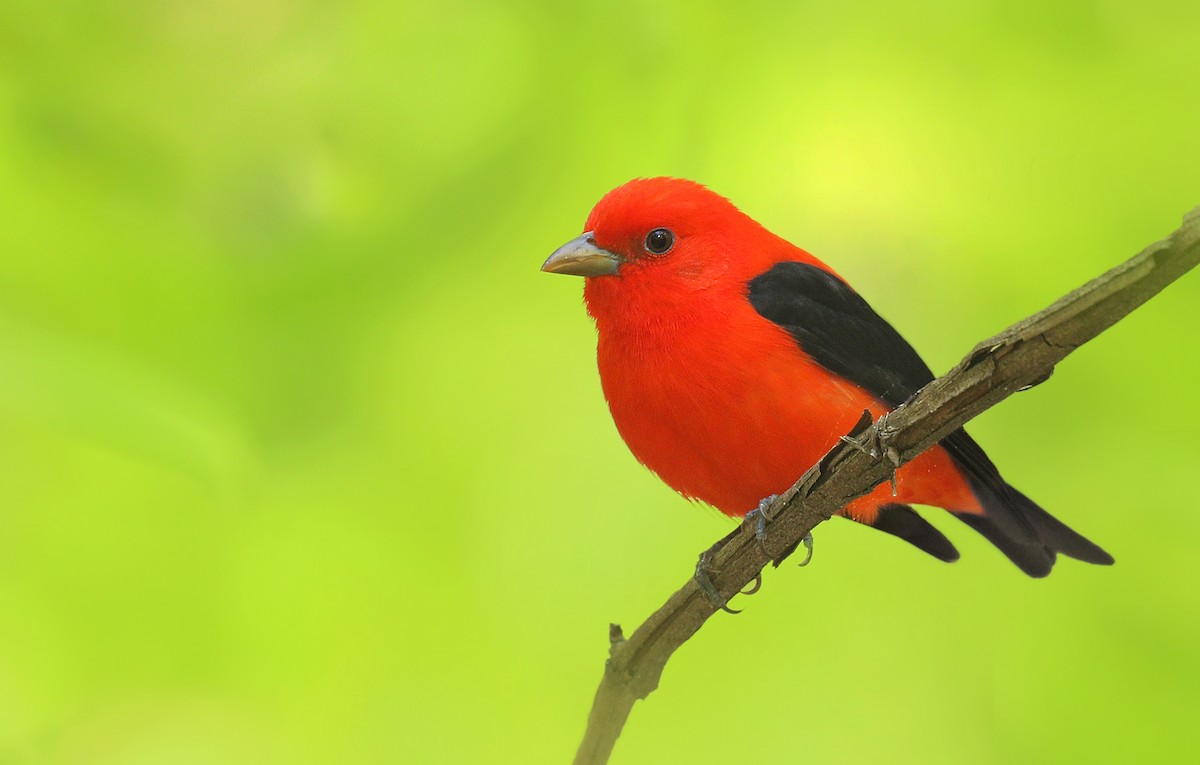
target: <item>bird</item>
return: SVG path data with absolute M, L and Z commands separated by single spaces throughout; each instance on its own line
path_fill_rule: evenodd
M 721 195 L 694 181 L 654 176 L 631 180 L 605 194 L 588 215 L 582 234 L 555 250 L 543 264 L 542 271 L 584 277 L 583 298 L 597 331 L 597 364 L 603 393 L 616 428 L 635 458 L 681 495 L 740 519 L 789 488 L 852 428 L 866 409 L 876 418 L 899 406 L 935 377 L 914 348 L 826 263 L 768 230 Z M 977 442 L 961 427 L 897 470 L 894 480 L 847 504 L 838 514 L 898 537 L 941 561 L 954 562 L 960 555 L 948 538 L 912 508 L 913 504 L 945 509 L 984 537 L 1029 577 L 1048 576 L 1060 554 L 1093 564 L 1111 565 L 1113 556 L 1054 517 L 1007 482 Z

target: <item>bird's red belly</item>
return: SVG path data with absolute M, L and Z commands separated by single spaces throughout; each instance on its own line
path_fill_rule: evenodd
M 607 358 L 602 347 L 599 361 L 606 395 L 618 429 L 634 455 L 680 494 L 711 504 L 728 515 L 739 517 L 755 508 L 762 498 L 786 490 L 851 429 L 866 408 L 877 416 L 888 408 L 858 387 L 830 373 L 797 351 L 792 339 L 784 334 L 780 343 L 764 338 L 767 347 L 744 348 L 748 359 L 727 356 L 716 361 L 706 353 L 706 364 L 687 358 L 689 347 L 677 343 L 670 352 L 675 358 L 656 362 L 655 356 Z M 928 504 L 959 511 L 979 512 L 979 504 L 945 451 L 936 446 L 898 470 L 895 496 L 887 483 L 847 507 L 845 512 L 861 522 L 873 522 L 880 505 L 894 502 Z M 622 374 L 610 374 L 619 362 Z

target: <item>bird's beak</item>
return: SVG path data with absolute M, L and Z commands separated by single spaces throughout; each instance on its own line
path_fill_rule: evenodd
M 616 274 L 622 260 L 618 255 L 597 246 L 590 231 L 560 246 L 543 264 L 540 270 L 548 272 L 590 277 Z

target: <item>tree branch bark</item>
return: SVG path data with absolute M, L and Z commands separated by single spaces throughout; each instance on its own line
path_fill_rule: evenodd
M 1200 206 L 1187 215 L 1181 228 L 1164 240 L 1150 245 L 1136 256 L 974 348 L 954 369 L 927 385 L 902 406 L 871 423 L 869 416 L 769 507 L 768 538 L 760 545 L 752 523 L 743 523 L 709 551 L 710 580 L 726 600 L 757 579 L 774 554 L 792 549 L 819 523 L 833 516 L 847 503 L 891 479 L 895 470 L 976 416 L 1014 393 L 1047 380 L 1059 360 L 1127 315 L 1200 262 Z M 610 627 L 610 653 L 575 760 L 576 765 L 605 764 L 635 702 L 655 691 L 668 658 L 719 609 L 691 578 L 626 640 L 617 624 Z

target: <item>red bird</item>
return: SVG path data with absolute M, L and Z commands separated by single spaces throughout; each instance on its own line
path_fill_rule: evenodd
M 598 330 L 598 365 L 604 394 L 618 430 L 637 459 L 678 492 L 738 518 L 757 508 L 762 499 L 786 490 L 848 432 L 866 408 L 876 417 L 898 406 L 935 377 L 913 348 L 826 264 L 762 227 L 723 197 L 694 182 L 671 178 L 633 179 L 607 194 L 592 210 L 582 234 L 554 252 L 542 267 L 544 271 L 585 276 L 584 299 Z M 895 490 L 886 484 L 847 505 L 842 514 L 897 536 L 946 562 L 958 559 L 955 546 L 908 505 L 916 503 L 944 508 L 983 535 L 1029 576 L 1048 575 L 1059 553 L 1095 564 L 1112 564 L 1113 558 L 1009 485 L 976 442 L 961 428 L 897 471 Z

